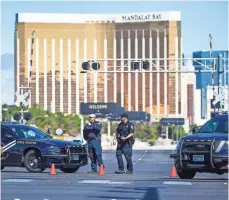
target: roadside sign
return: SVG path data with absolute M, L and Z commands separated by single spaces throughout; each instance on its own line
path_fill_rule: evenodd
M 117 113 L 118 109 L 119 111 L 119 105 L 118 107 L 117 103 L 105 103 L 101 102 L 103 103 L 81 103 L 80 106 L 80 113 L 83 114 L 89 114 L 93 113 L 97 115 L 113 114 Z M 121 112 L 124 112 L 124 108 L 123 108 Z
M 27 92 L 24 94 L 19 94 L 19 92 L 16 92 L 15 94 L 17 97 L 20 104 L 21 102 L 24 106 L 28 106 L 29 104 L 27 100 L 26 102 L 26 100 L 29 95 L 29 93 Z
M 160 124 L 164 126 L 177 125 L 184 125 L 185 123 L 185 119 L 183 118 L 162 118 L 160 123 L 162 123 Z
M 220 102 L 222 106 L 224 103 L 223 99 L 224 100 L 225 99 L 225 95 L 223 94 L 219 95 L 217 95 L 215 99 L 212 103 L 214 106 L 219 102 Z

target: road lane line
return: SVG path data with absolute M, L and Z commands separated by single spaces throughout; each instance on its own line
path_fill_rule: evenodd
M 131 184 L 131 182 L 120 182 L 115 181 L 111 182 L 108 182 L 108 184 Z
M 100 184 L 101 183 L 102 184 L 110 182 L 110 180 L 84 180 L 82 181 L 78 181 L 78 183 L 96 183 Z
M 191 182 L 187 182 L 173 181 L 164 181 L 163 184 L 174 185 L 192 185 L 192 183 Z
M 1 181 L 4 182 L 11 182 L 20 183 L 24 183 L 33 181 L 33 179 L 8 179 Z
M 104 180 L 85 180 L 81 181 L 78 181 L 78 183 L 85 183 L 100 184 L 131 184 L 131 182 L 126 182 L 118 181 Z

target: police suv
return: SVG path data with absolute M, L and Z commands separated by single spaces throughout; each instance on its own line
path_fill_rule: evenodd
M 174 158 L 175 166 L 178 176 L 182 179 L 190 179 L 194 178 L 197 172 L 208 172 L 215 173 L 219 174 L 228 173 L 228 114 L 221 114 L 214 117 L 203 125 L 200 129 L 194 128 L 192 132 L 193 134 L 183 137 L 179 142 L 176 148 L 175 153 L 170 155 L 170 158 Z
M 57 140 L 52 139 L 52 138 L 35 127 L 18 124 L 1 124 L 1 170 L 8 166 L 13 167 L 24 167 L 30 172 L 42 172 L 53 164 L 62 171 L 66 173 L 73 173 L 77 171 L 80 167 L 88 164 L 88 155 L 87 148 L 86 144 L 82 144 L 81 142 L 72 142 Z

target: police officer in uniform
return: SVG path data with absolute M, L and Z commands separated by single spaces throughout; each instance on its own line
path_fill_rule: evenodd
M 121 123 L 119 123 L 119 124 L 116 131 L 117 145 L 116 155 L 118 163 L 118 170 L 114 172 L 117 174 L 121 174 L 125 173 L 124 169 L 124 165 L 122 155 L 124 154 L 125 157 L 127 162 L 127 170 L 126 174 L 132 174 L 133 172 L 132 153 L 132 147 L 134 143 L 134 125 L 130 122 L 128 120 L 128 116 L 127 114 L 123 114 L 121 117 Z
M 85 126 L 83 132 L 84 139 L 88 142 L 88 151 L 91 162 L 91 169 L 90 173 L 97 173 L 97 162 L 99 166 L 102 164 L 103 164 L 102 153 L 101 138 L 101 134 L 102 124 L 94 119 L 96 118 L 95 114 L 90 114 L 89 117 L 89 121 Z

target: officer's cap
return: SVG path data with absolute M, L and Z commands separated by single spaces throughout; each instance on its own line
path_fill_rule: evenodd
M 91 114 L 90 113 L 89 118 L 96 118 L 96 115 L 95 114 Z
M 121 118 L 128 118 L 128 115 L 125 113 L 121 115 Z

